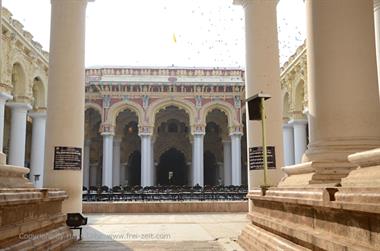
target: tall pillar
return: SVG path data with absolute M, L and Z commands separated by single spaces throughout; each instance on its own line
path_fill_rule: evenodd
M 284 151 L 284 162 L 285 166 L 293 165 L 295 164 L 294 145 L 294 137 L 293 126 L 290 124 L 287 123 L 283 125 L 283 139 L 284 147 L 283 145 Z
M 11 123 L 10 142 L 10 146 L 8 159 L 8 163 L 11 165 L 19 166 L 23 167 L 25 163 L 25 154 L 26 132 L 26 126 L 27 112 L 32 108 L 30 104 L 22 103 L 8 102 L 7 104 L 11 109 Z
M 141 140 L 141 186 L 143 187 L 148 186 L 152 186 L 153 184 L 153 171 L 151 163 L 152 160 L 151 155 L 151 150 L 152 142 L 151 144 L 152 135 L 147 133 L 142 133 L 140 134 Z
M 30 178 L 36 188 L 43 188 L 44 159 L 45 138 L 46 120 L 46 111 L 42 111 L 38 112 L 32 112 L 28 115 L 33 119 L 32 130 L 32 136 L 31 155 Z
M 7 100 L 11 100 L 13 97 L 9 94 L 2 92 L 0 92 L 0 153 L 3 153 L 4 135 L 4 131 L 5 113 L 5 104 Z M 1 40 L 0 42 L 0 49 L 1 47 Z M 0 24 L 1 26 L 1 22 L 0 20 Z M 1 14 L 0 17 L 1 19 Z M 1 56 L 1 51 L 0 54 Z M 1 68 L 1 63 L 0 66 Z M 0 7 L 1 9 L 1 5 Z
M 324 186 L 337 185 L 355 166 L 346 159 L 350 154 L 375 148 L 380 146 L 380 108 L 376 60 L 373 8 L 373 2 L 369 0 L 344 0 L 316 1 L 306 0 L 307 14 L 307 34 L 308 76 L 310 142 L 302 163 L 295 168 L 290 166 L 291 175 L 296 169 L 308 170 L 308 175 L 302 174 L 292 175 L 284 180 L 285 185 L 291 186 L 295 184 L 299 185 L 320 184 Z
M 90 139 L 86 139 L 84 143 L 84 147 L 83 160 L 84 161 L 83 166 L 83 186 L 89 188 L 90 184 L 90 157 L 91 141 Z
M 224 170 L 223 174 L 224 180 L 224 185 L 227 186 L 231 185 L 231 177 L 232 173 L 231 164 L 231 142 L 230 140 L 224 140 L 223 143 L 224 161 Z
M 267 146 L 275 146 L 276 168 L 268 170 L 268 185 L 276 185 L 284 175 L 280 168 L 283 167 L 283 149 L 282 126 L 283 122 L 282 117 L 283 114 L 282 109 L 283 104 L 281 95 L 279 53 L 278 45 L 277 22 L 276 7 L 279 0 L 234 0 L 234 4 L 240 4 L 244 7 L 245 13 L 246 62 L 246 98 L 249 98 L 256 94 L 261 92 L 271 95 L 271 98 L 265 102 L 265 108 L 267 116 L 266 131 L 267 129 Z M 247 147 L 258 147 L 262 146 L 261 121 L 247 121 Z M 250 170 L 248 180 L 250 188 L 256 187 L 264 184 L 264 174 L 263 170 Z
M 231 137 L 231 160 L 232 166 L 231 171 L 232 169 L 231 176 L 231 181 L 232 185 L 236 186 L 240 186 L 241 184 L 241 133 L 232 133 L 230 137 Z
M 120 176 L 121 172 L 120 167 L 120 147 L 121 139 L 117 138 L 115 138 L 113 144 L 113 166 L 112 173 L 113 175 L 112 180 L 113 186 L 120 186 Z
M 288 122 L 292 125 L 293 125 L 294 135 L 294 158 L 295 164 L 298 164 L 302 162 L 302 158 L 307 148 L 307 120 L 292 120 Z
M 375 32 L 376 46 L 377 64 L 377 72 L 379 77 L 380 75 L 380 0 L 374 0 L 374 8 L 375 26 Z M 379 97 L 380 95 L 380 81 L 379 84 Z
M 192 184 L 193 186 L 197 185 L 204 186 L 204 136 L 204 132 L 195 132 L 193 135 L 193 150 L 192 148 L 193 153 L 193 157 L 192 164 L 193 162 L 192 179 Z
M 113 171 L 112 173 L 113 166 L 113 135 L 114 134 L 106 132 L 108 133 L 102 133 L 103 139 L 103 151 L 102 180 L 102 185 L 107 187 L 112 188 Z
M 63 203 L 62 211 L 65 213 L 82 211 L 82 170 L 54 170 L 54 150 L 56 146 L 61 146 L 74 147 L 82 149 L 84 141 L 84 133 L 85 81 L 85 67 L 84 63 L 85 41 L 85 24 L 87 0 L 51 0 L 51 25 L 49 63 L 49 72 L 48 105 L 46 131 L 45 166 L 44 185 L 47 187 L 55 187 L 65 190 L 68 194 L 68 198 Z
M 151 151 L 150 155 L 151 157 L 151 162 L 152 178 L 152 185 L 155 185 L 156 181 L 156 170 L 154 158 L 154 141 L 152 138 L 151 143 L 151 149 L 150 147 Z

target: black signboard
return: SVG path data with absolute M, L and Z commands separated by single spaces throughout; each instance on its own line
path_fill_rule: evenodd
M 82 149 L 81 148 L 73 147 L 55 147 L 54 152 L 54 170 L 81 170 L 82 153 Z
M 252 147 L 250 148 L 249 149 L 249 166 L 250 170 L 262 170 L 264 165 L 263 164 L 263 148 L 261 147 Z M 268 169 L 276 169 L 275 149 L 275 147 L 273 146 L 267 146 L 267 157 Z

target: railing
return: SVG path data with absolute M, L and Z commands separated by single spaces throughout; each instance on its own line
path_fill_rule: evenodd
M 83 187 L 83 201 L 162 201 L 221 201 L 225 200 L 230 201 L 236 201 L 247 200 L 246 196 L 247 192 L 247 186 L 207 186 L 203 187 L 197 186 L 192 187 L 184 186 L 159 186 L 145 187 L 143 188 L 139 186 L 131 187 L 113 187 L 112 189 L 105 186 L 100 187 L 91 187 L 89 188 Z

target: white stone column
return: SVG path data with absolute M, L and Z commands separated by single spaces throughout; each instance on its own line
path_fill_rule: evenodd
M 112 173 L 113 165 L 113 134 L 108 132 L 104 132 L 106 133 L 102 133 L 103 139 L 103 155 L 102 176 L 102 184 L 103 186 L 107 186 L 112 189 L 112 185 L 113 171 Z
M 151 149 L 152 143 L 151 144 L 152 135 L 148 133 L 142 133 L 140 134 L 141 140 L 141 186 L 143 187 L 148 186 L 152 186 L 153 184 L 153 171 L 151 163 L 152 159 L 151 154 L 152 153 Z
M 303 163 L 298 166 L 303 170 L 309 167 L 309 176 L 305 175 L 304 171 L 291 181 L 292 175 L 284 180 L 284 184 L 291 186 L 295 184 L 300 185 L 320 184 L 327 186 L 338 184 L 355 166 L 346 159 L 350 154 L 375 148 L 380 146 L 380 110 L 376 58 L 373 1 L 357 1 L 353 0 L 345 1 L 338 0 L 320 1 L 306 0 L 307 16 L 307 34 L 308 78 L 310 142 L 304 156 Z M 294 168 L 287 173 L 295 173 Z
M 294 165 L 295 163 L 294 158 L 295 160 L 294 149 L 294 134 L 293 127 L 291 124 L 287 123 L 283 125 L 283 134 L 284 154 L 284 160 L 285 166 Z
M 231 184 L 235 186 L 240 186 L 241 184 L 241 133 L 234 133 L 230 135 L 231 139 L 231 160 L 232 166 L 231 171 L 232 169 L 231 180 Z
M 151 162 L 152 178 L 152 185 L 155 185 L 156 181 L 156 170 L 154 158 L 154 141 L 152 138 L 151 143 L 151 155 L 150 153 L 151 158 Z
M 78 212 L 82 212 L 82 189 L 83 175 L 82 170 L 54 170 L 54 150 L 56 146 L 63 146 L 79 148 L 83 150 L 84 138 L 85 76 L 85 25 L 87 0 L 51 0 L 51 19 L 50 46 L 49 52 L 48 97 L 47 123 L 46 128 L 45 165 L 44 182 L 44 186 L 58 188 L 65 190 L 68 194 L 68 198 L 63 203 L 62 209 L 63 213 Z
M 42 111 L 38 112 L 32 112 L 28 115 L 33 119 L 32 126 L 32 136 L 31 155 L 30 178 L 36 188 L 43 188 L 44 159 L 45 140 L 46 118 L 46 111 Z
M 7 100 L 11 100 L 13 97 L 9 94 L 2 92 L 0 92 L 0 152 L 3 153 L 4 130 L 5 112 L 5 104 Z M 1 21 L 0 23 L 1 25 Z M 1 46 L 1 42 L 0 44 Z
M 113 167 L 112 171 L 113 175 L 112 182 L 113 180 L 113 186 L 120 186 L 120 176 L 121 172 L 120 167 L 120 147 L 121 139 L 119 138 L 115 138 L 113 144 Z
M 223 143 L 224 161 L 224 170 L 223 174 L 224 180 L 224 185 L 227 186 L 231 185 L 231 177 L 232 173 L 231 164 L 232 164 L 231 159 L 231 154 L 232 156 L 231 149 L 231 140 L 224 140 Z
M 193 186 L 197 185 L 204 186 L 204 132 L 195 132 L 193 136 L 193 157 L 192 164 L 193 162 L 192 179 L 192 184 Z
M 282 106 L 283 106 L 280 81 L 280 71 L 278 41 L 277 24 L 277 16 L 276 9 L 278 0 L 234 0 L 234 4 L 240 4 L 244 7 L 245 13 L 246 66 L 245 74 L 246 98 L 249 98 L 261 92 L 268 94 L 272 97 L 264 103 L 267 116 L 266 125 L 267 137 L 267 146 L 275 146 L 276 164 L 276 169 L 268 169 L 268 185 L 277 185 L 284 175 L 281 169 L 283 166 L 283 137 L 282 133 L 283 115 Z M 260 121 L 251 121 L 247 120 L 247 148 L 262 146 L 262 133 Z M 248 182 L 250 188 L 257 187 L 264 184 L 264 170 L 249 170 Z
M 11 109 L 11 122 L 10 143 L 10 147 L 9 151 L 8 162 L 10 165 L 21 166 L 23 167 L 25 162 L 25 154 L 26 132 L 26 124 L 27 114 L 28 110 L 32 109 L 31 104 L 22 103 L 8 102 L 7 104 Z
M 375 27 L 375 32 L 376 46 L 377 64 L 377 72 L 379 77 L 380 75 L 380 0 L 374 0 L 374 9 Z M 378 82 L 379 86 L 379 97 L 380 95 L 380 82 Z
M 90 139 L 86 139 L 84 143 L 83 162 L 84 160 L 83 167 L 83 186 L 89 188 L 90 184 L 90 155 L 91 141 Z
M 298 164 L 302 162 L 302 157 L 305 152 L 307 148 L 307 120 L 292 120 L 288 122 L 293 126 L 294 138 L 294 158 L 295 164 Z

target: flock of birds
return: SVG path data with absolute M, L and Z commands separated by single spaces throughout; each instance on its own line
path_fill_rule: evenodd
M 203 24 L 195 27 L 190 27 L 190 29 L 197 29 L 197 35 L 195 38 L 192 32 L 188 32 L 186 28 L 181 27 L 181 20 L 177 23 L 173 23 L 173 35 L 175 38 L 173 42 L 173 49 L 181 53 L 181 57 L 175 58 L 179 61 L 174 63 L 178 65 L 196 66 L 194 62 L 202 62 L 206 65 L 212 65 L 218 67 L 228 66 L 233 67 L 244 68 L 245 60 L 244 55 L 245 45 L 244 38 L 245 34 L 244 21 L 244 12 L 241 6 L 233 6 L 230 0 L 228 0 L 228 5 L 222 2 L 213 6 L 213 8 L 204 8 L 204 5 L 200 4 L 189 9 L 182 8 L 180 11 L 188 12 L 193 20 L 197 20 L 194 25 Z M 280 56 L 280 63 L 283 64 L 305 40 L 305 33 L 301 26 L 289 21 L 288 17 L 281 17 L 278 21 L 279 44 Z M 178 11 L 177 6 L 169 4 L 162 7 L 163 15 L 169 15 L 173 12 Z M 187 20 L 183 22 L 191 22 L 191 20 Z

